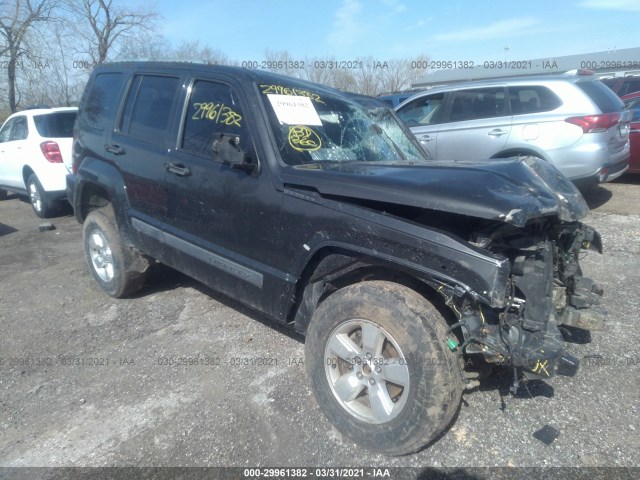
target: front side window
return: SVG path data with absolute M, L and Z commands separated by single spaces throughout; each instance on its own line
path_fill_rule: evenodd
M 210 158 L 214 158 L 214 144 L 221 134 L 231 136 L 238 139 L 241 151 L 248 151 L 251 145 L 251 141 L 245 118 L 237 96 L 229 86 L 208 81 L 196 81 L 192 87 L 189 99 L 187 112 L 184 122 L 183 135 L 181 146 L 185 151 Z
M 162 142 L 166 134 L 173 105 L 175 101 L 180 83 L 179 78 L 149 75 L 136 75 L 133 80 L 126 100 L 121 128 L 122 133 L 150 143 Z
M 411 127 L 432 125 L 438 123 L 441 112 L 444 107 L 444 93 L 440 93 L 419 98 L 407 105 L 397 112 L 399 117 L 407 126 Z
M 25 116 L 15 117 L 15 120 L 10 139 L 12 141 L 22 140 L 26 139 L 28 135 L 28 131 L 27 120 Z
M 451 109 L 450 122 L 473 120 L 502 116 L 506 114 L 506 105 L 504 92 L 504 88 L 500 87 L 491 87 L 468 90 L 463 90 L 456 92 Z
M 0 131 L 0 143 L 8 142 L 10 139 L 11 130 L 15 120 L 15 118 L 12 118 L 6 122 Z
M 271 82 L 259 83 L 258 87 L 265 107 L 269 115 L 270 124 L 282 158 L 286 164 L 311 166 L 326 162 L 427 163 L 428 158 L 407 130 L 403 128 L 391 108 L 378 101 L 370 102 L 324 91 L 317 91 L 311 87 L 278 80 L 277 84 Z
M 631 121 L 635 122 L 640 121 L 640 97 L 625 101 L 625 108 L 631 110 L 632 114 L 632 118 Z M 0 134 L 1 136 L 1 131 Z
M 619 96 L 623 96 L 640 91 L 640 80 L 630 80 L 624 82 L 618 93 Z

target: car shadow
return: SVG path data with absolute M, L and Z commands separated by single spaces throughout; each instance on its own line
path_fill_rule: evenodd
M 13 233 L 18 231 L 18 230 L 8 225 L 1 223 L 0 224 L 0 237 Z
M 505 366 L 495 366 L 492 374 L 486 378 L 480 381 L 480 385 L 471 391 L 477 390 L 482 392 L 491 391 L 498 391 L 501 398 L 501 410 L 506 409 L 506 404 L 504 398 L 512 396 L 519 399 L 532 399 L 537 397 L 552 398 L 554 395 L 554 388 L 543 380 L 528 380 L 520 379 L 519 388 L 514 396 L 510 390 L 513 384 L 513 368 Z
M 582 345 L 592 343 L 592 338 L 590 331 L 570 326 L 563 325 L 559 327 L 559 328 L 565 342 L 570 343 Z
M 179 287 L 185 287 L 192 288 L 229 308 L 285 335 L 299 342 L 304 342 L 304 337 L 285 324 L 277 322 L 271 319 L 266 315 L 247 306 L 231 298 L 224 294 L 210 288 L 204 284 L 174 269 L 163 264 L 155 264 L 151 268 L 145 287 L 137 293 L 129 298 L 142 298 L 157 293 L 173 290 Z
M 613 181 L 612 183 L 620 184 L 635 185 L 640 185 L 640 174 L 636 174 L 626 173 L 625 174 Z
M 581 192 L 589 208 L 592 210 L 596 209 L 607 203 L 613 196 L 612 192 L 606 188 L 600 185 L 599 185 L 587 190 Z

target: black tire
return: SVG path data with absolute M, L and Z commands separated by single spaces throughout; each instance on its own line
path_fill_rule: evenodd
M 90 212 L 83 223 L 83 240 L 85 253 L 89 268 L 94 278 L 102 289 L 111 296 L 118 298 L 126 297 L 138 291 L 144 284 L 149 263 L 147 258 L 129 247 L 123 244 L 115 220 L 111 206 L 107 206 Z
M 31 205 L 36 215 L 41 218 L 48 218 L 54 211 L 54 205 L 48 200 L 47 195 L 37 177 L 35 174 L 31 174 L 28 178 L 27 183 L 27 191 Z
M 462 389 L 460 358 L 447 347 L 447 323 L 432 304 L 416 292 L 401 285 L 385 281 L 367 281 L 340 289 L 325 300 L 314 315 L 308 329 L 305 348 L 305 362 L 317 402 L 330 421 L 342 434 L 368 449 L 391 455 L 402 455 L 416 451 L 435 439 L 449 424 L 459 408 Z M 381 353 L 375 352 L 370 362 L 365 362 L 367 350 L 380 349 L 363 347 L 362 337 L 373 332 L 379 337 L 376 345 L 382 345 Z M 351 361 L 344 361 L 344 356 L 333 353 L 348 344 L 350 354 L 359 349 Z M 354 399 L 344 403 L 334 391 L 341 391 L 344 397 L 351 399 L 361 387 L 362 391 Z M 349 382 L 340 381 L 348 378 Z
M 0 189 L 0 201 L 6 199 L 8 195 L 8 192 L 6 190 Z

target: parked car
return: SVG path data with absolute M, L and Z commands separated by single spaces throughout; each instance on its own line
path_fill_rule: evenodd
M 73 128 L 77 113 L 77 107 L 65 107 L 61 108 L 40 108 L 22 111 L 11 115 L 5 122 L 0 130 L 0 200 L 7 197 L 7 190 L 22 195 L 28 195 L 35 214 L 42 218 L 46 218 L 56 211 L 59 202 L 66 199 L 66 176 L 70 171 L 72 159 L 71 154 Z
M 623 97 L 632 93 L 639 92 L 640 90 L 640 76 L 636 75 L 628 75 L 623 77 L 618 77 L 606 78 L 602 79 L 602 82 L 614 91 L 619 97 Z
M 400 92 L 398 93 L 392 93 L 379 95 L 377 98 L 382 101 L 386 103 L 390 106 L 395 108 L 401 103 L 412 96 L 416 92 Z
M 150 264 L 159 261 L 189 275 L 305 336 L 305 364 L 318 405 L 340 432 L 367 448 L 393 455 L 413 452 L 439 436 L 456 414 L 464 387 L 474 385 L 463 354 L 514 367 L 514 393 L 521 379 L 541 379 L 577 373 L 578 361 L 566 352 L 559 325 L 601 329 L 606 318 L 597 306 L 603 290 L 580 273 L 579 258 L 584 249 L 602 250 L 599 233 L 579 221 L 589 210 L 577 189 L 550 164 L 532 157 L 485 162 L 431 161 L 393 111 L 377 100 L 270 73 L 223 66 L 142 62 L 100 66 L 93 71 L 83 95 L 74 134 L 73 174 L 67 177 L 77 220 L 83 223 L 84 252 L 92 275 L 102 291 L 117 298 L 132 294 L 144 286 Z
M 526 155 L 544 159 L 556 167 L 578 186 L 585 187 L 614 179 L 623 174 L 629 163 L 629 117 L 620 99 L 594 76 L 564 74 L 556 75 L 506 78 L 462 83 L 432 89 L 418 94 L 405 101 L 396 109 L 399 116 L 410 128 L 433 159 L 492 159 Z
M 632 113 L 630 128 L 630 155 L 629 168 L 627 172 L 636 174 L 640 172 L 640 92 L 636 92 L 622 97 L 626 108 L 630 110 Z

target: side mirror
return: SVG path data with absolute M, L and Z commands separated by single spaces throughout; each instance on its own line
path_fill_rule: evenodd
M 214 136 L 212 148 L 215 159 L 222 162 L 230 165 L 233 167 L 240 168 L 248 172 L 254 171 L 257 166 L 254 155 L 249 152 L 244 152 L 240 146 L 240 137 L 237 135 L 220 133 Z

